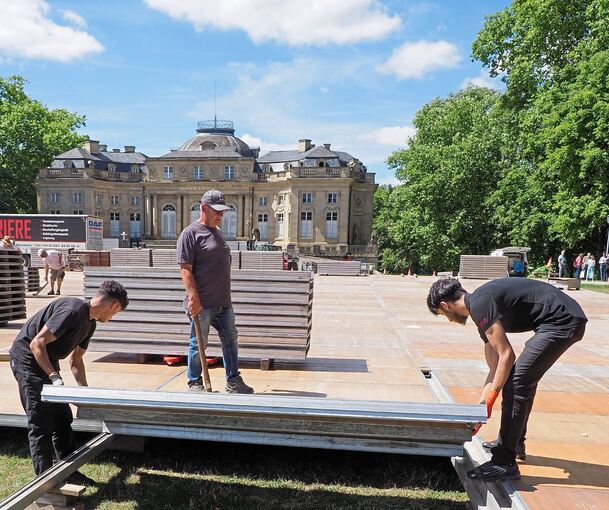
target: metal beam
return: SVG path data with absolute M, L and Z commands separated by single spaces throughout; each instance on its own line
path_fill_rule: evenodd
M 63 481 L 80 467 L 90 461 L 110 445 L 115 436 L 109 433 L 101 433 L 67 457 L 54 465 L 15 493 L 0 502 L 0 510 L 21 510 L 33 503 L 40 497 Z
M 80 387 L 62 387 L 44 386 L 41 399 L 50 402 L 70 403 L 79 407 L 79 417 L 103 421 L 107 431 L 126 434 L 278 445 L 447 456 L 462 454 L 463 444 L 471 439 L 471 431 L 477 422 L 486 422 L 486 409 L 480 405 L 470 405 L 334 400 L 321 398 L 255 395 L 198 394 L 179 392 L 135 391 Z

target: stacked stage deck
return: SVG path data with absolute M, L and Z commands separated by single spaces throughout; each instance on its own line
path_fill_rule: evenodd
M 175 268 L 121 267 L 104 268 L 86 268 L 84 277 L 85 297 L 91 298 L 104 280 L 116 280 L 125 286 L 129 295 L 130 306 L 109 323 L 99 324 L 91 341 L 91 349 L 106 352 L 144 354 L 186 355 L 188 351 L 188 339 L 190 335 L 190 325 L 183 306 L 184 289 L 179 270 Z M 239 335 L 240 357 L 249 360 L 304 360 L 308 351 L 311 329 L 311 311 L 313 296 L 313 278 L 310 273 L 278 270 L 256 270 L 234 269 L 231 273 L 231 293 Z M 211 328 L 207 355 L 220 356 L 222 352 L 217 332 Z
M 321 396 L 326 398 L 423 402 L 438 402 L 418 366 L 422 362 L 441 377 L 451 396 L 459 403 L 472 403 L 478 399 L 480 386 L 485 376 L 482 342 L 470 321 L 465 327 L 459 327 L 429 313 L 424 302 L 433 278 L 425 277 L 408 279 L 397 276 L 375 275 L 367 278 L 323 277 L 315 279 L 314 319 L 310 350 L 306 362 L 297 366 L 281 365 L 277 370 L 261 371 L 254 363 L 241 369 L 245 380 L 263 395 Z M 585 338 L 570 349 L 548 373 L 540 384 L 529 426 L 527 462 L 519 465 L 524 478 L 516 485 L 529 507 L 568 510 L 575 508 L 609 508 L 609 351 L 606 344 L 609 327 L 609 308 L 606 294 L 581 290 L 567 292 L 581 304 L 590 319 Z M 137 364 L 134 356 L 88 352 L 85 357 L 90 386 L 185 392 L 185 366 L 165 366 L 160 360 L 152 364 Z M 23 416 L 15 383 L 7 362 L 0 362 L 0 412 L 18 418 Z M 68 273 L 62 290 L 68 295 L 82 295 L 82 273 Z M 496 437 L 500 416 L 500 401 L 491 420 L 478 434 L 487 441 Z M 0 350 L 8 348 L 20 325 L 13 322 L 0 330 Z M 45 295 L 27 299 L 28 315 L 32 314 L 53 299 Z M 213 367 L 211 371 L 213 387 L 221 391 L 225 383 L 223 367 Z M 510 337 L 518 354 L 528 336 L 519 333 Z M 486 282 L 477 280 L 462 282 L 469 292 Z M 74 384 L 66 362 L 61 363 L 67 384 Z

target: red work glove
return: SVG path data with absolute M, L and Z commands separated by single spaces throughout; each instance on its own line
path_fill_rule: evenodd
M 491 390 L 488 394 L 485 400 L 487 407 L 487 417 L 490 418 L 491 416 L 493 407 L 495 402 L 499 395 L 497 391 Z M 482 423 L 478 423 L 471 433 L 475 436 L 482 426 Z

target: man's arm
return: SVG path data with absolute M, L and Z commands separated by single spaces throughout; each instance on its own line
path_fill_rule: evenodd
M 79 386 L 88 386 L 85 367 L 83 357 L 86 351 L 87 350 L 80 347 L 81 346 L 76 346 L 70 357 L 70 368 L 75 380 Z
M 488 342 L 484 344 L 484 352 L 486 361 L 489 371 L 486 379 L 483 388 L 480 400 L 481 403 L 484 403 L 487 395 L 491 389 L 491 386 L 494 379 L 499 359 L 498 355 Z
M 45 281 L 48 281 L 49 266 L 45 259 L 44 263 L 44 267 L 45 273 L 44 277 Z
M 34 337 L 30 343 L 30 348 L 35 359 L 38 364 L 46 374 L 50 376 L 55 370 L 49 359 L 46 346 L 57 339 L 45 324 L 40 332 Z
M 197 317 L 202 307 L 192 269 L 192 265 L 188 264 L 180 263 L 180 269 L 182 281 L 188 297 L 188 312 L 191 317 Z
M 501 322 L 496 320 L 485 332 L 490 347 L 495 353 L 497 359 L 496 363 L 492 361 L 496 366 L 495 371 L 487 391 L 487 394 L 492 391 L 497 392 L 501 391 L 509 376 L 515 360 L 515 355 Z M 494 354 L 491 354 L 491 360 Z

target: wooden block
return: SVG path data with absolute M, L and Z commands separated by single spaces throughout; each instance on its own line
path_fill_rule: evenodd
M 273 368 L 274 363 L 274 359 L 261 359 L 260 362 L 260 369 L 263 370 L 269 370 Z
M 8 361 L 10 360 L 10 356 L 8 351 L 1 351 L 0 354 L 0 361 Z
M 72 496 L 49 492 L 47 492 L 37 500 L 37 503 L 45 505 L 51 505 L 55 507 L 59 507 L 66 508 L 64 507 L 74 506 L 76 498 Z
M 49 493 L 53 493 L 60 494 L 67 496 L 71 496 L 78 497 L 82 495 L 86 491 L 87 487 L 85 486 L 69 483 L 64 483 L 57 486 L 50 490 Z
M 113 440 L 111 445 L 108 449 L 117 451 L 121 451 L 133 453 L 140 453 L 144 452 L 147 438 L 138 436 L 118 436 Z

